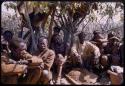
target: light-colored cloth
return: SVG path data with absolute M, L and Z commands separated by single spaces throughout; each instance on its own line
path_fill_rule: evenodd
M 44 64 L 44 69 L 46 70 L 50 70 L 53 64 L 55 58 L 55 54 L 53 50 L 47 49 L 46 50 L 40 53 L 38 57 L 42 59 Z
M 90 57 L 94 55 L 94 56 L 99 57 L 100 56 L 100 52 L 99 48 L 95 45 L 88 41 L 86 41 L 82 44 L 78 43 L 74 44 L 72 48 L 71 49 L 71 54 L 75 54 L 76 53 L 80 55 L 81 55 L 81 56 L 85 61 L 86 57 Z

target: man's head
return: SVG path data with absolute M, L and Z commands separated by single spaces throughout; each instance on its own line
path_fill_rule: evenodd
M 79 40 L 81 44 L 83 44 L 85 40 L 85 33 L 84 32 L 80 32 L 78 35 Z
M 112 37 L 109 39 L 109 43 L 112 45 L 116 45 L 121 41 L 116 37 Z
M 60 30 L 61 30 L 60 27 L 56 26 L 55 28 L 54 26 L 54 34 L 59 34 Z
M 47 15 L 46 13 L 40 13 L 40 12 L 36 14 L 30 14 L 30 18 L 33 25 L 37 27 L 41 25 L 42 22 Z
M 38 41 L 38 48 L 41 52 L 42 51 L 48 48 L 48 42 L 46 38 L 44 37 L 40 37 Z
M 114 36 L 115 36 L 115 31 L 114 33 L 113 31 L 108 34 L 108 39 L 109 39 Z
M 100 62 L 102 66 L 106 66 L 109 65 L 109 61 L 108 56 L 105 55 L 101 56 L 100 61 Z
M 100 34 L 101 33 L 97 30 L 96 30 L 94 31 L 93 32 L 94 35 Z
M 23 39 L 19 38 L 13 38 L 11 41 L 9 46 L 11 51 L 13 52 L 11 53 L 14 53 L 16 55 L 21 54 L 19 53 L 23 50 L 26 50 L 27 48 L 26 44 Z
M 10 31 L 8 30 L 4 32 L 3 35 L 3 36 L 6 41 L 10 41 L 12 39 L 13 35 L 14 34 Z
M 98 38 L 96 39 L 101 38 L 102 38 L 102 36 L 99 30 L 95 30 L 93 33 L 95 38 Z

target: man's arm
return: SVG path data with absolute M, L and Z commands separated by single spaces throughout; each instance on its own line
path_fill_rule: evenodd
M 96 59 L 97 58 L 101 55 L 99 48 L 95 45 L 89 42 L 89 45 L 92 51 L 93 49 L 94 53 Z
M 25 51 L 22 51 L 21 54 L 21 59 L 26 59 L 24 60 L 31 59 L 33 56 L 32 55 Z
M 75 43 L 71 49 L 71 55 L 78 55 L 77 48 L 76 50 L 76 45 Z
M 99 48 L 95 45 L 89 42 L 88 43 L 90 50 L 92 50 L 92 52 L 94 56 L 93 57 L 93 62 L 92 60 L 93 64 L 95 64 L 95 65 L 99 63 L 99 58 L 101 54 Z

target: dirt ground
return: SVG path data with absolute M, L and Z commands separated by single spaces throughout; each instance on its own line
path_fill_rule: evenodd
M 94 83 L 88 83 L 86 82 L 81 85 L 111 85 L 111 82 L 108 76 L 107 76 L 105 72 L 103 73 L 101 73 L 99 77 L 98 75 L 98 78 L 96 82 Z M 63 75 L 60 82 L 60 85 L 73 85 L 73 83 L 67 79 L 68 78 Z M 56 74 L 53 75 L 53 80 L 49 83 L 52 85 L 56 84 L 55 83 L 56 78 Z

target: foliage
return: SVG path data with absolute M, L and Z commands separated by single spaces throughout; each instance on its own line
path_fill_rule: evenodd
M 98 2 L 80 2 L 74 1 L 70 2 L 66 1 L 65 2 L 57 1 L 58 2 L 52 1 L 43 1 L 45 2 L 39 1 L 27 1 L 28 5 L 29 14 L 31 11 L 32 13 L 33 8 L 42 13 L 42 12 L 46 12 L 48 15 L 47 19 L 46 17 L 45 27 L 48 31 L 49 29 L 49 27 L 52 16 L 52 11 L 53 11 L 55 7 L 56 9 L 54 16 L 54 24 L 50 24 L 53 25 L 51 26 L 58 25 L 69 32 L 74 32 L 78 31 L 80 24 L 82 24 L 83 22 L 83 28 L 87 27 L 87 25 L 89 25 L 90 22 L 96 23 L 100 25 L 100 21 L 102 21 L 103 17 L 108 16 L 107 20 L 109 18 L 111 18 L 112 19 L 113 17 L 119 13 L 120 13 L 121 17 L 120 15 L 121 19 L 120 19 L 123 23 L 123 18 L 124 14 L 122 13 L 123 9 L 123 3 L 119 2 L 114 3 L 115 7 L 112 5 L 113 3 L 109 3 L 103 2 L 104 3 Z M 14 9 L 16 13 L 17 9 L 17 5 L 22 1 L 15 1 L 14 3 L 10 2 L 4 2 L 7 9 Z M 106 22 L 104 26 L 109 26 L 108 22 L 107 24 Z M 89 21 L 88 24 L 84 23 L 87 20 Z M 100 19 L 99 19 L 97 15 L 101 16 L 100 17 Z M 5 24 L 4 21 L 3 24 Z M 23 9 L 23 6 L 22 7 Z

